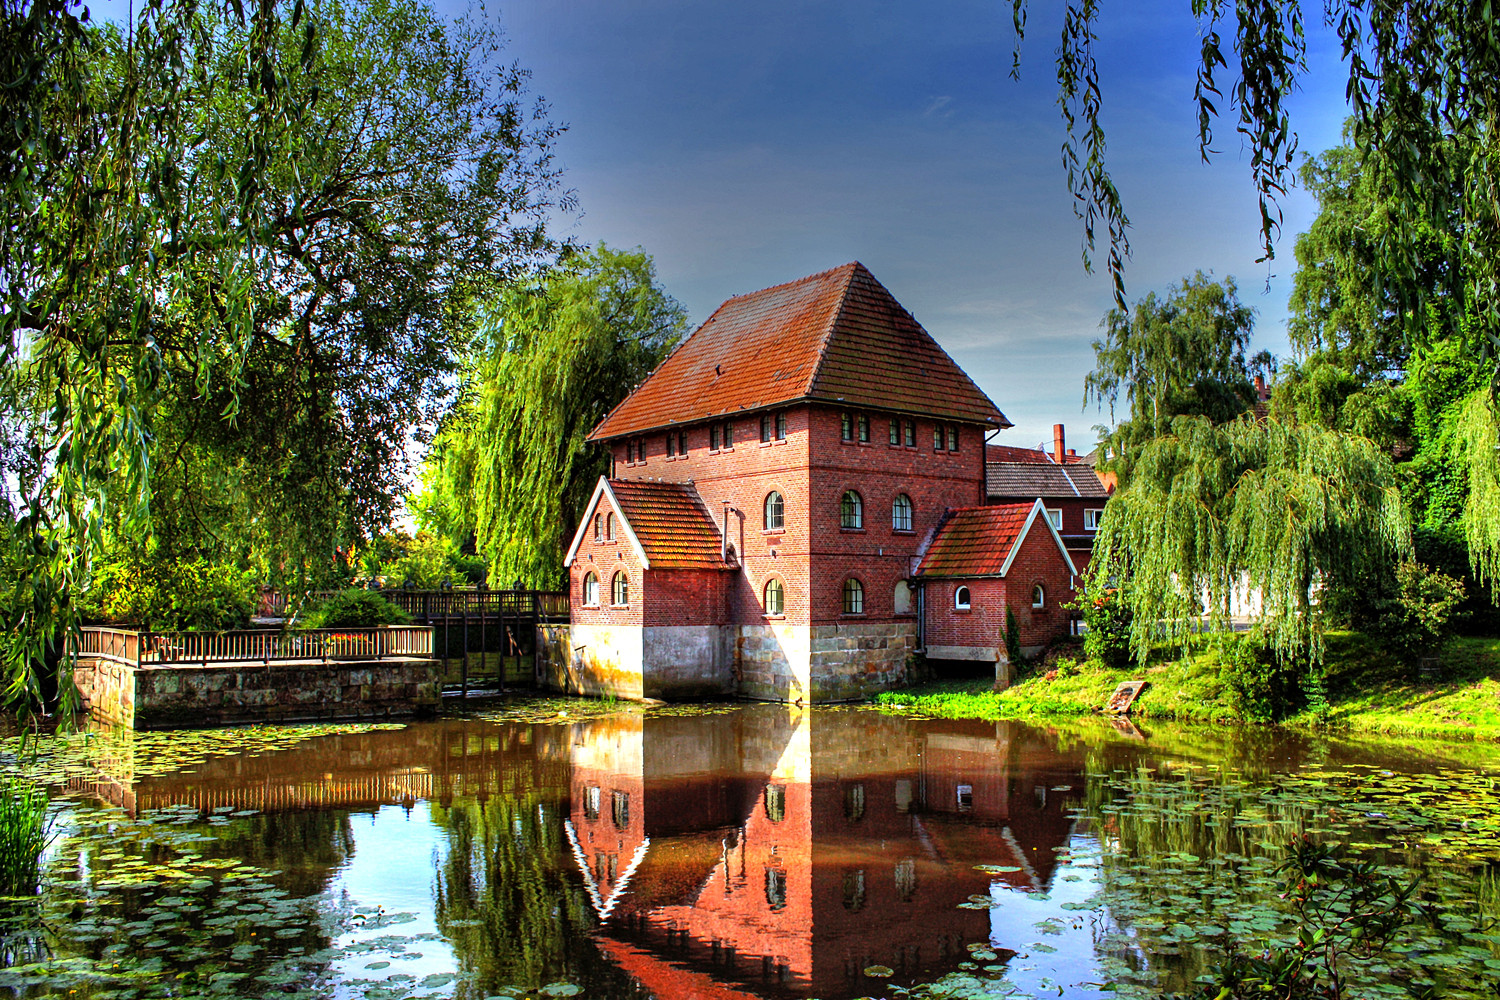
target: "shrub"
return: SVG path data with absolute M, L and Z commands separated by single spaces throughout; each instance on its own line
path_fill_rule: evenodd
M 1018 625 L 1012 609 L 1007 604 L 1004 635 L 1007 657 L 1011 664 L 1018 666 L 1021 661 L 1021 649 Z
M 1113 669 L 1125 668 L 1131 661 L 1130 636 L 1133 614 L 1117 588 L 1108 588 L 1091 595 L 1088 591 L 1080 593 L 1073 607 L 1082 612 L 1086 630 L 1083 643 L 1085 656 Z
M 357 589 L 347 589 L 331 596 L 306 616 L 302 624 L 308 628 L 366 628 L 384 625 L 411 624 L 412 618 L 376 591 Z
M 1295 670 L 1286 664 L 1279 662 L 1260 637 L 1253 633 L 1226 637 L 1220 648 L 1220 680 L 1230 692 L 1232 703 L 1237 713 L 1247 721 L 1260 722 L 1276 721 L 1290 714 L 1298 708 L 1302 700 L 1302 692 Z
M 80 608 L 86 618 L 133 625 L 144 629 L 163 631 L 188 630 L 215 631 L 245 627 L 255 608 L 255 587 L 244 573 L 229 565 L 211 563 L 203 559 L 147 561 L 131 560 L 105 563 Z
M 44 791 L 11 778 L 0 777 L 0 896 L 32 895 L 36 892 L 39 876 L 39 860 L 47 839 L 47 797 Z
M 1396 571 L 1394 596 L 1373 601 L 1373 630 L 1399 652 L 1412 659 L 1438 651 L 1451 638 L 1460 607 L 1466 596 L 1464 585 L 1457 579 L 1416 562 L 1405 562 Z

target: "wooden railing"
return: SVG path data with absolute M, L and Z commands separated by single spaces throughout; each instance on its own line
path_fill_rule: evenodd
M 468 617 L 504 618 L 556 623 L 569 621 L 570 608 L 568 592 L 560 591 L 456 589 L 448 590 L 413 590 L 390 588 L 377 591 L 380 595 L 413 617 L 426 622 L 441 618 L 461 619 Z M 261 598 L 261 612 L 275 616 L 284 616 L 290 606 L 294 611 L 298 604 L 297 596 L 271 592 Z M 309 608 L 336 591 L 316 591 L 307 595 L 306 604 Z
M 337 660 L 407 658 L 430 659 L 433 654 L 433 629 L 422 626 L 387 626 L 372 628 L 353 628 L 310 630 L 241 630 L 218 632 L 137 632 L 117 629 L 88 627 L 81 629 L 77 650 L 79 656 L 111 660 L 132 665 L 157 664 L 205 665 L 214 662 L 245 663 L 297 660 Z

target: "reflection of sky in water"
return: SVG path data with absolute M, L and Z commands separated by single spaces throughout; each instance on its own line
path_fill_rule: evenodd
M 1102 979 L 1095 951 L 1099 913 L 1088 908 L 1070 909 L 1066 904 L 1086 904 L 1099 888 L 1101 844 L 1091 836 L 1073 835 L 1054 873 L 1050 891 L 1044 895 L 1018 891 L 999 879 L 992 883 L 990 892 L 995 905 L 990 909 L 991 947 L 1014 950 L 1018 953 L 1008 964 L 1004 978 L 1024 992 L 1036 995 L 1057 995 L 1060 986 L 1065 996 L 1078 998 L 1112 996 L 1099 990 Z
M 400 806 L 384 806 L 374 813 L 355 813 L 350 816 L 354 848 L 347 864 L 335 875 L 324 895 L 330 907 L 348 906 L 351 911 L 367 914 L 382 906 L 386 915 L 409 914 L 415 918 L 405 922 L 355 929 L 335 937 L 331 947 L 341 951 L 387 937 L 403 938 L 398 948 L 380 947 L 345 955 L 330 964 L 339 983 L 335 996 L 340 998 L 364 996 L 364 985 L 350 985 L 349 980 L 383 981 L 405 973 L 420 983 L 426 976 L 456 972 L 456 959 L 448 943 L 437 936 L 432 893 L 432 859 L 435 848 L 444 842 L 443 833 L 421 806 L 409 813 Z M 370 963 L 390 962 L 386 967 L 371 970 Z M 432 939 L 410 940 L 422 935 L 434 935 Z M 451 986 L 437 992 L 451 994 Z

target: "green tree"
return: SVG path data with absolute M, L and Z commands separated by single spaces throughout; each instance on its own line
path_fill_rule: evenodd
M 1256 365 L 1269 371 L 1270 355 L 1247 359 L 1255 311 L 1239 302 L 1232 277 L 1218 283 L 1200 271 L 1173 288 L 1164 298 L 1150 292 L 1131 309 L 1113 308 L 1101 322 L 1106 337 L 1093 343 L 1097 365 L 1085 378 L 1085 403 L 1108 404 L 1112 420 L 1120 392 L 1125 394 L 1129 415 L 1104 439 L 1110 464 L 1125 481 L 1142 445 L 1166 432 L 1178 415 L 1200 415 L 1220 424 L 1247 410 L 1255 400 L 1251 379 Z
M 1148 442 L 1137 458 L 1130 481 L 1110 498 L 1089 570 L 1092 581 L 1118 580 L 1130 595 L 1132 648 L 1141 661 L 1163 636 L 1184 642 L 1198 631 L 1203 615 L 1215 630 L 1228 629 L 1232 602 L 1254 594 L 1259 603 L 1259 636 L 1280 660 L 1321 659 L 1321 624 L 1312 608 L 1314 586 L 1338 586 L 1390 572 L 1395 562 L 1411 550 L 1408 522 L 1389 456 L 1366 439 L 1313 426 L 1254 419 L 1247 415 L 1222 425 L 1198 416 L 1177 417 L 1168 433 Z
M 506 586 L 517 579 L 534 588 L 557 587 L 562 581 L 562 552 L 598 476 L 609 472 L 608 451 L 585 440 L 592 428 L 660 362 L 686 331 L 684 309 L 655 283 L 653 264 L 643 251 L 614 251 L 602 245 L 561 265 L 534 284 L 510 288 L 497 296 L 482 314 L 488 330 L 487 346 L 477 363 L 473 387 L 475 468 L 473 505 L 479 549 L 490 566 L 491 580 Z
M 232 534 L 249 536 L 266 568 L 294 568 L 308 555 L 327 559 L 337 541 L 380 522 L 394 505 L 408 425 L 442 404 L 456 335 L 452 302 L 474 282 L 512 278 L 549 252 L 541 221 L 558 194 L 545 109 L 525 97 L 525 71 L 498 63 L 497 37 L 482 27 L 446 25 L 418 2 L 261 1 L 247 9 L 177 0 L 146 6 L 128 30 L 91 27 L 81 3 L 0 1 L 0 184 L 0 420 L 6 490 L 0 557 L 7 585 L 0 598 L 8 697 L 36 700 L 48 648 L 77 616 L 73 604 L 106 533 L 137 547 L 156 530 L 162 556 L 221 548 Z

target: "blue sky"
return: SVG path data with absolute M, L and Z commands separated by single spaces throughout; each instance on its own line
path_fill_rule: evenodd
M 1051 440 L 1051 424 L 1067 423 L 1070 443 L 1085 452 L 1106 414 L 1082 407 L 1082 379 L 1092 365 L 1091 343 L 1112 300 L 1107 274 L 1083 272 L 1080 223 L 1074 218 L 1058 153 L 1065 134 L 1056 104 L 1054 55 L 1062 20 L 1057 0 L 1032 0 L 1020 82 L 1008 78 L 1014 39 L 1006 0 L 949 0 L 943 4 L 862 0 L 766 0 L 757 4 L 668 0 L 528 0 L 472 8 L 467 0 L 430 0 L 445 17 L 471 16 L 498 24 L 508 39 L 508 56 L 533 71 L 533 88 L 568 126 L 557 155 L 581 204 L 579 214 L 556 219 L 556 232 L 584 242 L 643 248 L 654 257 L 662 284 L 686 306 L 696 326 L 724 299 L 859 259 L 868 266 L 1016 424 L 999 439 L 1020 446 Z M 1243 148 L 1231 122 L 1219 122 L 1213 162 L 1200 163 L 1192 95 L 1200 32 L 1185 0 L 1106 2 L 1098 33 L 1109 163 L 1132 220 L 1128 291 L 1132 300 L 1201 269 L 1238 280 L 1242 299 L 1258 311 L 1256 346 L 1286 353 L 1284 328 L 1295 237 L 1313 218 L 1313 201 L 1296 189 L 1282 201 L 1286 221 L 1275 261 L 1259 264 L 1258 211 Z M 1309 26 L 1310 72 L 1291 105 L 1302 153 L 1314 154 L 1337 142 L 1347 106 L 1336 38 L 1318 22 Z M 94 9 L 108 17 L 124 13 L 124 0 L 102 0 Z
M 1086 451 L 1104 414 L 1081 408 L 1083 375 L 1092 367 L 1091 342 L 1111 301 L 1107 275 L 1084 273 L 1080 255 L 1082 227 L 1073 215 L 1058 152 L 1063 139 L 1053 61 L 1061 23 L 1058 4 L 1032 0 L 1020 83 L 1008 78 L 1013 36 L 1004 0 L 944 3 L 844 2 L 689 3 L 678 0 L 526 0 L 475 14 L 500 19 L 511 56 L 532 70 L 534 88 L 570 128 L 559 143 L 559 158 L 582 203 L 580 216 L 560 221 L 560 230 L 583 241 L 642 247 L 654 256 L 661 281 L 700 323 L 722 299 L 857 259 L 865 263 L 989 394 L 1016 425 L 999 439 L 1020 446 L 1050 439 L 1053 422 L 1068 424 L 1070 443 Z M 1258 310 L 1257 345 L 1285 353 L 1284 325 L 1295 234 L 1307 228 L 1315 206 L 1301 191 L 1284 199 L 1285 231 L 1274 262 L 1260 265 L 1256 203 L 1239 137 L 1223 122 L 1211 165 L 1199 163 L 1192 89 L 1200 36 L 1186 3 L 1107 3 L 1098 35 L 1110 162 L 1132 221 L 1128 290 L 1132 298 L 1166 286 L 1198 268 L 1238 279 L 1242 299 Z M 1302 150 L 1313 154 L 1338 141 L 1345 108 L 1336 40 L 1313 24 L 1309 76 L 1293 105 Z

